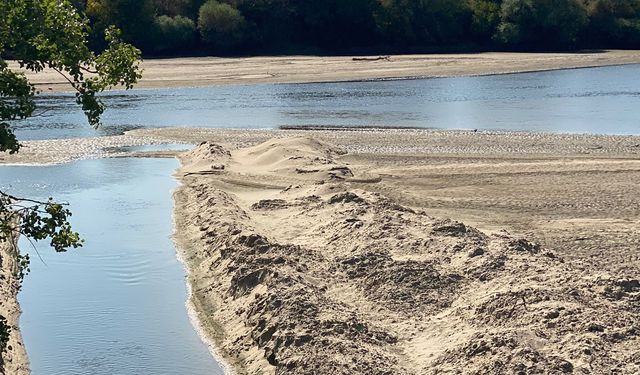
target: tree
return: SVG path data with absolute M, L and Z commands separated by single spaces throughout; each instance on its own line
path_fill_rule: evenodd
M 237 4 L 237 8 L 245 18 L 246 22 L 246 28 L 245 37 L 249 43 L 263 47 L 271 47 L 277 50 L 285 50 L 298 42 L 302 39 L 300 21 L 297 13 L 298 9 L 295 4 L 296 0 L 238 0 Z
M 501 21 L 495 38 L 503 44 L 549 48 L 562 48 L 571 46 L 575 43 L 578 34 L 588 22 L 586 8 L 580 0 L 505 0 L 501 7 Z
M 133 43 L 144 51 L 152 49 L 154 40 L 155 32 L 156 13 L 155 6 L 152 0 L 87 0 L 86 12 L 93 24 L 93 30 L 92 37 L 98 39 L 93 41 L 95 47 L 100 48 L 104 47 L 101 43 L 105 31 L 111 26 L 115 26 L 122 30 L 122 38 L 128 42 Z
M 455 44 L 464 41 L 472 15 L 467 1 L 438 0 L 380 0 L 382 8 L 377 17 L 379 27 L 388 40 L 394 44 L 402 44 L 408 46 L 419 46 Z
M 344 49 L 350 47 L 357 47 L 368 46 L 378 42 L 378 32 L 374 15 L 380 6 L 379 2 L 375 0 L 353 0 L 349 1 L 337 0 L 327 0 L 323 1 L 311 0 L 300 0 L 298 7 L 298 12 L 302 22 L 305 39 L 327 49 Z
M 220 3 L 214 0 L 209 0 L 199 9 L 198 26 L 203 40 L 207 43 L 215 47 L 225 49 L 233 47 L 239 44 L 243 40 L 246 22 L 239 10 L 225 3 Z
M 590 22 L 583 36 L 584 39 L 589 41 L 597 46 L 603 47 L 636 48 L 640 47 L 640 0 L 588 0 L 587 5 L 588 13 Z
M 190 8 L 192 4 L 192 0 L 153 0 L 153 4 L 154 4 L 159 14 L 173 17 L 178 16 L 185 16 L 189 14 Z
M 488 44 L 491 40 L 491 37 L 495 34 L 500 21 L 500 8 L 501 0 L 470 0 L 469 5 L 472 14 L 470 32 L 471 30 L 471 36 L 476 42 Z
M 154 50 L 161 52 L 168 52 L 172 51 L 185 50 L 194 45 L 196 34 L 196 27 L 193 21 L 183 16 L 178 16 L 172 17 L 164 15 L 157 18 L 156 23 L 157 32 L 156 41 L 154 44 Z

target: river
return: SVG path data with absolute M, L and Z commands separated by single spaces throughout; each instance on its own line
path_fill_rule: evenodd
M 178 160 L 166 159 L 119 158 L 80 161 L 62 165 L 38 167 L 0 167 L 0 189 L 24 196 L 44 199 L 53 195 L 57 200 L 71 202 L 72 224 L 86 241 L 84 247 L 58 255 L 44 243 L 37 243 L 35 249 L 24 239 L 19 246 L 31 255 L 31 272 L 25 279 L 19 298 L 22 309 L 21 328 L 34 375 L 125 375 L 222 374 L 222 371 L 194 330 L 187 315 L 185 305 L 187 294 L 184 269 L 177 259 L 172 240 L 172 205 L 171 192 L 178 183 L 171 177 L 178 165 Z
M 114 92 L 106 96 L 105 102 L 109 108 L 104 117 L 104 126 L 97 132 L 89 128 L 83 115 L 68 95 L 46 95 L 40 104 L 45 113 L 41 117 L 18 124 L 17 134 L 22 139 L 37 139 L 84 136 L 99 134 L 117 134 L 127 129 L 150 127 L 275 128 L 294 125 L 367 126 L 392 126 L 453 129 L 515 130 L 571 133 L 640 134 L 639 116 L 640 106 L 640 65 L 621 66 L 488 76 L 409 80 L 307 84 L 271 84 L 172 89 L 138 90 L 127 92 Z

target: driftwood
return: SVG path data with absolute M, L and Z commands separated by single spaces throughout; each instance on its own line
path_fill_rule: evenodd
M 390 56 L 380 56 L 376 57 L 355 57 L 351 59 L 354 61 L 377 61 L 381 60 L 390 61 Z
M 202 171 L 192 172 L 188 172 L 183 175 L 183 177 L 185 177 L 193 175 L 219 175 L 223 173 L 223 171 L 219 170 L 212 170 L 208 171 Z

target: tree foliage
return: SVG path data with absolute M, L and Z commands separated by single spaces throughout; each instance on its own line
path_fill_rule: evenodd
M 299 44 L 304 37 L 298 33 L 302 28 L 299 24 L 298 8 L 291 2 L 294 0 L 240 0 L 236 2 L 237 8 L 245 18 L 246 24 L 246 29 L 244 37 L 248 45 L 258 46 L 264 48 L 272 48 L 274 47 L 284 49 L 293 44 Z
M 3 364 L 3 360 L 2 355 L 6 352 L 8 344 L 10 337 L 11 329 L 7 322 L 6 318 L 0 314 L 0 373 L 2 373 Z
M 519 45 L 527 47 L 534 46 L 543 46 L 549 48 L 554 48 L 573 45 L 576 41 L 576 37 L 586 24 L 588 20 L 585 5 L 579 0 L 504 0 L 501 7 L 501 17 L 502 21 L 498 29 L 497 39 L 505 44 L 514 45 Z
M 588 17 L 590 21 L 583 34 L 584 39 L 590 40 L 595 46 L 602 47 L 617 47 L 640 46 L 640 0 L 591 0 L 587 2 Z
M 350 46 L 365 46 L 373 44 L 379 39 L 375 16 L 379 10 L 380 6 L 377 0 L 354 0 L 350 1 L 334 0 L 319 1 L 305 0 L 298 3 L 297 14 L 300 20 L 301 28 L 305 40 L 319 46 L 326 48 L 342 48 Z
M 215 0 L 209 0 L 199 9 L 198 25 L 203 41 L 208 44 L 220 48 L 229 48 L 237 45 L 241 42 L 244 35 L 246 22 L 239 10 L 225 3 L 221 3 Z
M 92 21 L 96 32 L 93 36 L 93 43 L 95 48 L 104 48 L 103 41 L 104 31 L 114 26 L 121 30 L 123 38 L 141 48 L 150 50 L 154 47 L 155 34 L 154 36 L 155 24 L 155 6 L 153 0 L 87 0 L 86 12 Z
M 5 59 L 7 55 L 16 60 L 22 69 L 37 73 L 50 68 L 63 76 L 75 93 L 75 99 L 85 114 L 89 123 L 96 128 L 100 123 L 100 118 L 105 108 L 97 94 L 114 86 L 130 89 L 140 77 L 139 61 L 140 51 L 121 40 L 121 33 L 111 26 L 105 29 L 105 49 L 98 54 L 88 48 L 89 21 L 78 14 L 71 3 L 65 0 L 1 0 L 0 5 L 0 151 L 14 153 L 19 151 L 20 145 L 12 130 L 11 121 L 32 117 L 36 108 L 35 96 L 39 93 L 23 73 L 11 69 Z M 68 219 L 71 215 L 65 204 L 56 202 L 51 199 L 43 201 L 17 197 L 0 191 L 0 241 L 9 241 L 17 235 L 22 235 L 33 241 L 48 240 L 54 251 L 61 252 L 83 245 L 78 233 L 72 230 Z M 28 264 L 28 257 L 16 253 L 19 276 L 23 275 Z
M 194 45 L 196 36 L 196 24 L 190 19 L 180 15 L 172 17 L 164 15 L 157 18 L 156 23 L 157 29 L 157 40 L 154 45 L 154 49 L 159 52 L 186 51 Z
M 600 47 L 640 48 L 640 0 L 320 0 L 88 0 L 87 11 L 98 36 L 109 25 L 113 24 L 124 29 L 124 38 L 141 46 L 146 53 L 167 52 L 180 53 L 184 51 L 167 47 L 184 36 L 188 26 L 179 16 L 189 18 L 200 30 L 190 45 L 192 51 L 223 53 L 233 52 L 256 53 L 335 52 L 389 50 L 400 52 L 424 49 L 513 49 L 566 49 Z
M 496 33 L 496 31 L 501 20 L 500 17 L 501 0 L 470 0 L 469 4 L 471 13 L 469 36 L 472 41 L 479 43 L 490 40 Z

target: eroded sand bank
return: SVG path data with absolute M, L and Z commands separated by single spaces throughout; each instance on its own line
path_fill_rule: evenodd
M 0 315 L 6 319 L 6 323 L 10 328 L 10 333 L 6 351 L 2 354 L 2 358 L 0 362 L 0 373 L 9 375 L 26 375 L 30 373 L 29 371 L 27 355 L 23 344 L 22 337 L 19 327 L 20 308 L 17 301 L 17 296 L 19 285 L 14 273 L 16 265 L 15 257 L 16 245 L 5 241 L 0 241 L 0 259 L 1 263 L 0 272 Z
M 640 285 L 638 281 L 638 211 L 617 205 L 616 224 L 605 224 L 609 204 L 624 198 L 601 189 L 625 189 L 640 172 L 634 137 L 624 137 L 613 142 L 629 151 L 594 156 L 537 147 L 535 142 L 520 156 L 510 148 L 487 154 L 414 155 L 397 153 L 353 154 L 313 137 L 287 137 L 240 149 L 208 142 L 183 156 L 182 187 L 175 195 L 179 243 L 191 272 L 195 302 L 222 354 L 242 373 L 432 374 L 439 373 L 603 373 L 614 369 L 622 373 L 640 372 L 637 315 L 640 311 Z M 512 210 L 522 218 L 510 230 L 538 216 L 560 220 L 549 225 L 565 232 L 551 241 L 529 226 L 531 238 L 490 227 L 502 225 L 497 217 Z M 484 209 L 483 231 L 453 220 L 433 217 L 430 208 L 435 206 L 459 219 L 458 213 Z M 589 228 L 590 237 L 576 238 L 581 221 L 601 221 L 601 229 Z M 600 235 L 631 243 L 625 250 L 612 241 L 598 242 Z M 555 197 L 539 197 L 545 188 L 566 194 Z M 584 188 L 577 197 L 578 185 L 594 178 L 600 182 Z M 505 198 L 501 201 L 486 199 L 488 188 Z M 637 197 L 637 187 L 627 192 L 630 205 Z M 594 140 L 575 137 L 577 143 Z
M 192 87 L 225 84 L 280 83 L 295 83 L 364 80 L 392 79 L 497 74 L 625 64 L 640 63 L 640 51 L 611 50 L 607 51 L 567 53 L 503 53 L 400 55 L 391 56 L 387 59 L 372 61 L 355 61 L 349 56 L 332 57 L 310 56 L 255 57 L 245 58 L 220 58 L 210 57 L 194 58 L 150 59 L 143 62 L 143 77 L 136 88 Z M 37 74 L 28 73 L 29 80 L 44 91 L 69 91 L 68 83 L 55 72 L 46 70 Z M 17 68 L 17 64 L 11 63 L 11 68 Z

